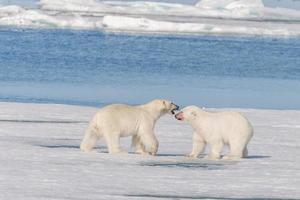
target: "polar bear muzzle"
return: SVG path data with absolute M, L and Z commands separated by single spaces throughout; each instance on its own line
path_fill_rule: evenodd
M 179 106 L 173 103 L 171 103 L 171 107 L 173 108 L 171 111 L 171 112 L 174 116 L 175 112 L 175 111 L 179 110 Z
M 177 120 L 183 121 L 184 119 L 184 117 L 183 112 L 180 112 L 176 114 L 175 117 Z

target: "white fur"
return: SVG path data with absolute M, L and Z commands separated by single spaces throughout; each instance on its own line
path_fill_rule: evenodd
M 190 106 L 185 108 L 175 116 L 178 119 L 184 120 L 190 123 L 194 130 L 193 137 L 193 147 L 192 152 L 187 156 L 195 158 L 205 149 L 206 144 L 210 145 L 211 149 L 210 154 L 205 158 L 210 159 L 219 159 L 222 150 L 224 145 L 228 145 L 230 149 L 229 155 L 223 157 L 223 159 L 237 159 L 241 158 L 246 157 L 248 153 L 247 149 L 247 145 L 253 135 L 253 129 L 249 121 L 243 116 L 239 113 L 230 111 L 220 112 L 208 112 L 195 106 Z
M 156 122 L 161 116 L 174 110 L 177 106 L 166 100 L 155 100 L 146 104 L 135 106 L 120 104 L 115 104 L 107 106 L 99 110 L 93 118 L 90 123 L 80 147 L 82 151 L 88 152 L 92 150 L 98 139 L 104 137 L 108 147 L 109 153 L 118 153 L 125 152 L 120 147 L 119 143 L 120 137 L 132 136 L 132 144 L 136 149 L 136 153 L 147 154 L 149 152 L 153 155 L 155 155 L 158 149 L 159 144 L 154 133 L 154 127 Z

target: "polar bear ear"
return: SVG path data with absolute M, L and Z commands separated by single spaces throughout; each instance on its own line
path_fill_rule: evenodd
M 163 104 L 165 108 L 167 107 L 166 103 L 167 102 L 163 100 Z

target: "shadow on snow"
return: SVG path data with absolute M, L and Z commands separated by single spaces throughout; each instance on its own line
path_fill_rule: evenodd
M 150 198 L 156 198 L 161 199 L 159 198 L 168 199 L 203 199 L 222 200 L 295 200 L 297 199 L 287 198 L 271 198 L 267 197 L 257 198 L 240 198 L 226 197 L 222 197 L 204 196 L 191 196 L 175 195 L 171 195 L 147 194 L 131 194 L 127 195 L 123 195 L 127 197 L 131 197 Z

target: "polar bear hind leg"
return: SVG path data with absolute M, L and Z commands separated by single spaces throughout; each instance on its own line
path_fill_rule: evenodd
M 246 146 L 243 151 L 243 158 L 246 158 L 248 155 L 248 150 Z
M 225 160 L 237 160 L 243 158 L 248 155 L 247 147 L 243 144 L 238 144 L 236 145 L 230 145 L 230 153 L 222 158 Z
M 101 136 L 101 133 L 99 133 L 98 129 L 91 124 L 90 124 L 85 133 L 85 135 L 83 141 L 81 142 L 80 149 L 85 152 L 90 152 L 96 144 L 98 140 Z

